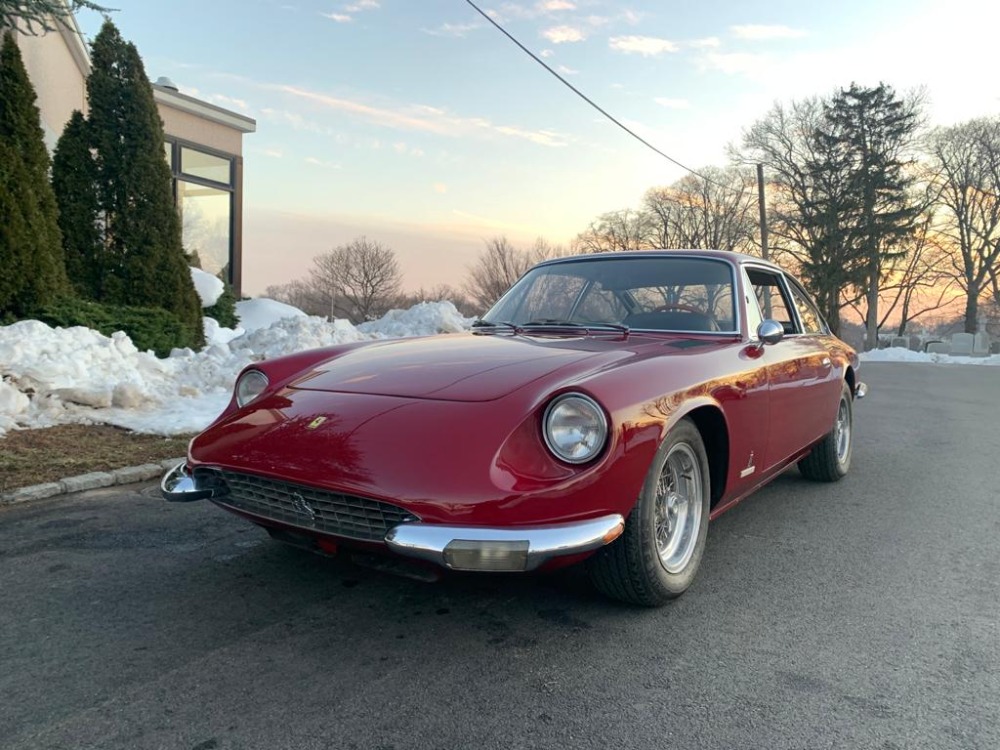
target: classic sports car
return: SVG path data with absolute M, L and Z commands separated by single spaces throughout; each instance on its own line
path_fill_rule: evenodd
M 701 561 L 710 521 L 795 462 L 807 478 L 835 482 L 848 472 L 852 454 L 852 402 L 865 395 L 855 351 L 832 335 L 802 286 L 776 266 L 757 258 L 720 251 L 649 251 L 572 257 L 546 261 L 529 270 L 468 333 L 358 343 L 308 351 L 252 364 L 240 373 L 232 401 L 215 422 L 191 442 L 188 459 L 163 477 L 161 491 L 168 501 L 208 500 L 267 529 L 274 537 L 333 554 L 339 548 L 397 554 L 427 564 L 468 571 L 526 571 L 584 561 L 597 588 L 613 597 L 643 605 L 659 605 L 687 590 Z

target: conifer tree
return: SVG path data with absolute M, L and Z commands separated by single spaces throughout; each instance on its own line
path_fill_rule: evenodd
M 194 288 L 183 249 L 180 219 L 174 205 L 169 168 L 164 157 L 163 127 L 141 59 L 134 45 L 125 42 L 114 25 L 107 20 L 93 43 L 92 56 L 93 69 L 87 83 L 91 142 L 95 155 L 97 198 L 105 231 L 101 247 L 103 271 L 102 302 L 157 307 L 173 312 L 185 326 L 190 337 L 182 345 L 200 346 L 203 341 L 200 301 Z
M 47 304 L 68 290 L 57 217 L 56 201 L 49 181 L 49 159 L 34 92 L 12 33 L 7 31 L 0 47 L 0 142 L 3 166 L 0 170 L 0 189 L 3 214 L 0 218 L 6 225 L 0 237 L 0 269 L 7 278 L 0 287 L 0 311 L 23 316 L 39 305 Z
M 58 142 L 53 156 L 52 183 L 59 209 L 59 225 L 62 235 L 67 274 L 74 289 L 80 296 L 93 300 L 102 300 L 102 283 L 104 278 L 103 257 L 100 251 L 100 234 L 98 228 L 99 209 L 96 190 L 96 167 L 91 149 L 88 123 L 80 111 L 74 111 Z

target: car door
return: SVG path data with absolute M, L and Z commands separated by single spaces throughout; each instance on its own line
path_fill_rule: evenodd
M 822 406 L 826 403 L 825 394 L 829 387 L 832 365 L 828 351 L 815 335 L 805 332 L 784 274 L 772 268 L 750 266 L 745 270 L 764 317 L 777 321 L 784 327 L 785 335 L 779 343 L 763 347 L 761 361 L 767 372 L 769 399 L 769 426 L 766 459 L 768 469 L 777 466 L 814 442 L 827 432 L 832 421 Z

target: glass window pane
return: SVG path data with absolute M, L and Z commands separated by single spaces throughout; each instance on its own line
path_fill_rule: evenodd
M 772 273 L 752 268 L 748 273 L 749 278 L 763 314 L 765 318 L 772 319 L 782 324 L 786 335 L 798 333 L 796 324 L 778 276 Z
M 181 171 L 188 175 L 225 184 L 231 184 L 231 160 L 186 147 L 181 147 Z
M 812 334 L 820 334 L 825 333 L 825 324 L 817 309 L 802 289 L 796 283 L 792 282 L 789 285 L 790 291 L 799 314 L 805 333 Z
M 182 220 L 184 249 L 189 252 L 196 252 L 203 270 L 214 275 L 223 274 L 223 278 L 230 280 L 231 217 L 232 192 L 198 185 L 178 179 L 178 207 Z

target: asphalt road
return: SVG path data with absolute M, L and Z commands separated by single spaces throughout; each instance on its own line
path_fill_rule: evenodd
M 989 748 L 1000 748 L 1000 372 L 995 368 L 870 363 L 863 370 L 872 394 L 857 406 L 853 472 L 837 485 L 810 484 L 792 471 L 713 523 L 700 576 L 688 594 L 662 610 L 635 609 L 602 600 L 579 575 L 500 577 L 454 576 L 434 585 L 398 578 L 277 545 L 256 529 L 207 504 L 167 506 L 148 485 L 91 492 L 0 510 L 0 748 L 296 748 Z

